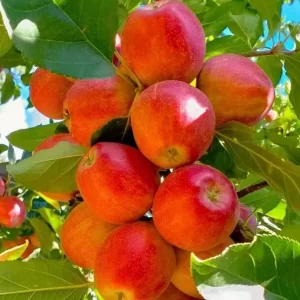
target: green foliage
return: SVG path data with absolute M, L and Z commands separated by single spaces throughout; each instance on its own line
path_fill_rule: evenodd
M 272 56 L 263 56 L 258 58 L 257 63 L 266 73 L 268 75 L 272 82 L 274 87 L 276 87 L 279 82 L 282 75 L 282 64 L 280 59 L 278 58 L 280 57 Z
M 7 261 L 13 261 L 19 259 L 22 255 L 28 246 L 29 243 L 27 239 L 24 244 L 14 247 L 5 251 L 1 253 L 0 254 L 0 262 Z
M 10 49 L 12 46 L 12 42 L 7 32 L 3 22 L 2 16 L 0 14 L 0 57 L 4 56 Z
M 60 142 L 54 147 L 48 150 L 42 150 L 31 157 L 16 164 L 7 167 L 8 172 L 13 175 L 16 181 L 31 189 L 46 192 L 60 193 L 61 192 L 72 192 L 77 190 L 75 179 L 75 174 L 77 166 L 84 153 L 86 152 L 86 148 L 81 146 L 73 145 L 67 142 Z
M 83 275 L 68 262 L 56 261 L 37 259 L 33 259 L 27 262 L 16 261 L 14 262 L 4 262 L 0 264 L 0 275 L 2 282 L 0 292 L 0 299 L 7 300 L 42 299 L 54 300 L 59 299 L 82 299 L 87 292 L 91 284 L 86 281 Z
M 261 285 L 264 289 L 264 299 L 297 299 L 300 292 L 300 287 L 298 283 L 300 279 L 300 274 L 296 270 L 300 263 L 300 245 L 298 242 L 277 236 L 257 235 L 252 243 L 236 244 L 232 246 L 219 256 L 209 259 L 201 261 L 192 254 L 192 273 L 199 290 L 204 297 L 207 295 L 217 295 L 218 290 L 222 287 L 224 288 L 235 285 L 247 290 L 247 287 Z M 256 293 L 257 299 L 263 299 L 263 293 Z

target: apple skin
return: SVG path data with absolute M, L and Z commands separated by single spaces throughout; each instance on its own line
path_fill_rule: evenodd
M 74 139 L 79 143 L 85 146 L 90 146 L 92 136 L 95 132 L 103 127 L 107 123 L 113 119 L 127 116 L 135 96 L 135 87 L 130 83 L 116 74 L 114 77 L 99 79 L 91 79 L 77 80 L 67 94 L 66 99 L 64 102 L 64 116 L 66 120 L 66 124 Z
M 34 154 L 42 150 L 45 150 L 50 149 L 57 145 L 58 143 L 63 142 L 68 142 L 75 145 L 79 145 L 74 139 L 71 134 L 65 133 L 60 134 L 54 135 L 48 138 L 39 144 L 33 152 L 33 154 Z M 72 191 L 74 192 L 66 193 L 61 193 L 41 192 L 44 196 L 45 196 L 51 199 L 62 202 L 67 202 L 71 200 L 75 195 L 78 191 Z
M 160 183 L 160 179 L 157 167 L 150 162 L 135 148 L 122 144 L 106 142 L 102 142 L 93 146 L 85 155 L 79 164 L 76 174 L 76 179 L 79 190 L 82 196 L 93 212 L 106 222 L 114 224 L 120 224 L 137 220 L 141 217 L 151 208 L 154 195 Z
M 196 16 L 186 5 L 179 1 L 174 0 L 168 1 L 161 1 L 137 8 L 128 17 L 124 25 L 121 35 L 122 42 L 121 47 L 121 52 L 124 60 L 145 86 L 149 86 L 155 83 L 166 80 L 177 80 L 189 83 L 198 75 L 202 67 L 206 48 L 205 43 L 205 36 L 202 26 Z
M 68 216 L 63 225 L 60 233 L 61 243 L 63 249 L 67 257 L 75 264 L 85 269 L 92 269 L 94 268 L 98 250 L 99 250 L 108 234 L 114 230 L 117 226 L 103 221 L 95 217 L 85 202 L 82 202 L 74 208 Z
M 18 198 L 14 196 L 5 196 L 0 198 L 0 225 L 10 228 L 14 228 L 19 226 L 25 221 L 27 213 L 26 210 L 24 203 Z
M 192 297 L 184 293 L 178 289 L 171 283 L 168 287 L 167 290 L 156 300 L 194 300 L 199 298 Z
M 240 219 L 244 222 L 246 222 L 248 219 L 250 215 L 252 215 L 249 220 L 247 224 L 247 228 L 248 228 L 255 234 L 257 231 L 257 221 L 256 217 L 251 208 L 250 208 L 246 205 L 245 204 L 241 204 L 240 207 Z
M 274 120 L 278 118 L 278 113 L 274 110 L 271 109 L 266 115 L 265 117 L 265 121 L 269 123 Z
M 197 87 L 206 94 L 215 109 L 217 126 L 230 121 L 237 121 L 249 125 L 253 125 L 262 120 L 271 108 L 274 101 L 275 92 L 272 83 L 268 77 L 260 67 L 249 59 L 240 55 L 234 54 L 223 54 L 210 58 L 205 62 L 198 78 Z
M 160 186 L 155 196 L 153 204 L 153 217 L 155 226 L 161 235 L 170 243 L 175 246 L 188 251 L 195 252 L 206 251 L 215 247 L 227 239 L 234 229 L 239 219 L 239 200 L 232 184 L 221 172 L 209 166 L 205 165 L 196 164 L 183 167 L 176 170 L 165 178 L 164 182 Z
M 63 119 L 63 102 L 66 96 L 67 91 L 70 89 L 74 82 L 73 82 L 64 76 L 56 74 L 42 68 L 38 68 L 33 74 L 31 78 L 30 85 L 30 96 L 32 103 L 37 110 L 44 115 L 49 118 L 54 119 Z
M 6 184 L 2 177 L 0 177 L 0 197 L 1 197 L 5 194 Z
M 97 255 L 96 265 L 94 270 L 96 287 L 103 298 L 107 300 L 121 299 L 132 300 L 156 300 L 167 288 L 170 283 L 176 264 L 175 255 L 173 247 L 166 242 L 159 234 L 152 223 L 144 222 L 135 222 L 123 225 L 116 229 L 109 235 L 100 249 Z
M 168 169 L 177 167 L 194 162 L 202 156 L 208 149 L 212 141 L 215 130 L 215 115 L 211 104 L 207 97 L 200 91 L 186 83 L 173 80 L 169 80 L 154 84 L 142 92 L 137 98 L 133 106 L 131 116 L 131 124 L 135 140 L 142 153 L 151 161 L 162 169 Z
M 190 260 L 191 252 L 181 249 L 177 248 L 175 249 L 176 259 L 176 268 L 173 275 L 172 279 L 172 283 L 181 291 L 186 294 L 199 299 L 204 299 L 199 293 L 197 289 L 194 281 L 191 274 L 191 267 Z M 234 242 L 228 237 L 224 242 L 214 248 L 207 251 L 194 253 L 199 259 L 204 260 L 213 257 L 222 253 L 224 249 L 233 244 Z

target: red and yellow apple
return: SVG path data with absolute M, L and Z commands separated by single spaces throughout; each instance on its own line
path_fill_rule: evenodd
M 168 287 L 167 290 L 156 300 L 195 300 L 199 298 L 192 297 L 184 293 L 177 288 L 171 283 Z
M 149 86 L 155 83 L 166 80 L 178 80 L 190 83 L 199 73 L 203 64 L 205 49 L 205 38 L 203 29 L 198 19 L 195 15 L 185 4 L 180 1 L 174 0 L 164 0 L 140 7 L 134 10 L 127 18 L 122 31 L 121 36 L 122 41 L 121 48 L 121 52 L 124 60 L 144 85 Z
M 79 190 L 84 200 L 95 214 L 108 223 L 119 224 L 137 220 L 141 217 L 151 208 L 154 195 L 159 185 L 160 180 L 157 167 L 150 162 L 135 148 L 121 144 L 109 142 L 102 142 L 93 146 L 85 155 L 79 164 L 76 174 L 76 179 Z
M 135 89 L 134 85 L 125 80 L 116 74 L 114 77 L 99 79 L 93 79 L 77 80 L 67 94 L 66 99 L 64 102 L 64 116 L 66 120 L 66 124 L 75 140 L 85 146 L 90 146 L 92 135 L 110 121 L 116 118 L 126 117 L 128 114 L 135 95 Z
M 207 165 L 196 164 L 183 167 L 176 170 L 165 178 L 164 182 L 160 186 L 155 196 L 153 204 L 153 212 L 154 224 L 161 235 L 171 244 L 185 250 L 193 252 L 207 251 L 217 246 L 227 239 L 234 229 L 239 219 L 240 210 L 238 197 L 232 184 L 227 177 L 217 170 Z
M 278 113 L 274 110 L 271 109 L 266 115 L 265 117 L 265 121 L 269 123 L 274 120 L 278 118 Z
M 14 196 L 3 196 L 5 197 L 0 197 L 0 225 L 10 228 L 18 227 L 19 226 L 25 221 L 27 213 L 26 210 L 24 203 L 18 197 Z
M 215 115 L 211 103 L 202 92 L 186 83 L 173 80 L 169 80 L 154 84 L 142 92 L 137 98 L 133 106 L 131 116 L 131 124 L 135 140 L 141 152 L 151 161 L 162 169 L 175 168 L 187 164 L 192 163 L 201 157 L 208 149 L 212 141 L 215 130 Z
M 216 122 L 217 126 L 230 121 L 237 121 L 249 125 L 253 125 L 264 118 L 273 104 L 275 95 L 272 83 L 268 77 L 260 67 L 248 58 L 235 54 L 222 54 L 208 59 L 204 64 L 198 79 L 197 85 L 199 89 L 205 93 L 213 105 L 216 115 Z
M 175 249 L 176 259 L 176 268 L 172 278 L 172 283 L 181 291 L 186 294 L 199 299 L 204 299 L 199 293 L 197 289 L 194 281 L 191 274 L 191 267 L 190 260 L 191 252 L 181 249 L 177 248 Z M 233 241 L 228 237 L 224 242 L 216 247 L 207 251 L 194 253 L 199 259 L 204 260 L 213 257 L 222 253 L 225 248 L 233 244 Z
M 67 91 L 70 89 L 74 82 L 65 77 L 66 76 L 56 74 L 42 68 L 38 68 L 33 74 L 31 78 L 30 85 L 30 96 L 32 103 L 37 110 L 44 115 L 49 118 L 54 119 L 63 119 L 63 102 L 65 99 Z
M 62 247 L 67 257 L 75 264 L 85 269 L 93 269 L 95 265 L 96 256 L 105 239 L 117 226 L 105 222 L 95 217 L 84 201 L 74 208 L 68 216 L 61 229 L 60 235 Z
M 104 242 L 97 255 L 96 265 L 94 270 L 96 287 L 103 298 L 107 300 L 123 299 L 132 300 L 156 300 L 167 288 L 170 283 L 176 264 L 174 249 L 161 237 L 153 225 L 147 222 L 135 222 L 123 225 L 113 231 Z

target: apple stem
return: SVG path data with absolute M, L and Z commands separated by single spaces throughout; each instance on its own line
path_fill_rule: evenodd
M 144 86 L 143 85 L 139 79 L 135 74 L 129 67 L 118 51 L 115 51 L 115 54 L 120 61 L 121 65 L 123 65 L 128 73 L 129 77 L 135 82 L 138 87 L 140 91 L 142 91 L 144 90 Z

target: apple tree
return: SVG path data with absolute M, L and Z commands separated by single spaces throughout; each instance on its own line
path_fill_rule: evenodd
M 110 278 L 122 277 L 110 299 L 150 299 L 186 299 L 206 299 L 237 299 L 248 293 L 255 299 L 300 299 L 300 118 L 300 6 L 297 0 L 142 0 L 72 0 L 0 0 L 0 108 L 24 96 L 24 90 L 30 90 L 25 109 L 35 108 L 47 117 L 47 124 L 12 131 L 0 148 L 0 299 L 106 299 L 107 289 L 115 287 Z M 222 214 L 204 212 L 203 203 L 199 235 L 197 222 L 172 240 L 169 223 L 174 227 L 193 223 L 193 215 L 184 211 L 189 205 L 177 201 L 182 198 L 192 198 L 192 183 L 181 174 L 188 168 L 202 169 L 216 180 L 213 185 L 202 178 L 201 187 L 213 204 L 225 193 Z M 208 110 L 216 112 L 188 124 L 198 129 L 185 132 L 184 141 L 196 154 L 190 157 L 181 148 L 167 148 L 168 163 L 160 157 L 152 158 L 156 144 L 162 145 L 179 134 L 182 119 L 173 120 L 172 113 L 162 116 L 165 101 L 171 94 L 180 108 L 185 97 L 183 90 L 200 101 L 185 106 L 190 118 L 199 118 Z M 147 139 L 142 135 L 147 109 L 137 104 L 143 97 L 155 102 L 160 96 L 162 100 L 152 112 Z M 182 256 L 187 262 L 189 276 L 196 294 L 186 295 L 178 269 Z M 265 86 L 270 91 L 264 113 L 252 122 L 247 122 L 242 114 L 255 112 Z M 220 57 L 227 57 L 225 71 L 220 67 L 206 78 L 209 63 Z M 217 226 L 226 217 L 227 238 L 216 242 Z M 150 16 L 141 21 L 131 15 L 147 5 L 153 7 L 145 12 Z M 173 23 L 162 22 L 174 12 L 183 26 L 173 27 Z M 217 92 L 222 99 L 228 94 L 229 103 L 215 105 L 213 98 Z M 297 20 L 288 18 L 285 11 L 297 11 Z M 89 259 L 92 255 L 101 257 L 95 268 Z M 182 90 L 175 83 L 161 84 L 166 80 L 181 80 Z M 165 40 L 174 46 L 170 52 L 164 53 Z M 98 207 L 99 195 L 111 200 Z M 220 115 L 229 115 L 233 111 L 234 117 L 221 122 Z M 136 241 L 142 238 L 150 244 L 141 244 L 133 250 Z M 136 36 L 131 34 L 127 20 L 131 20 Z M 96 158 L 100 160 L 96 172 L 93 168 Z M 140 198 L 138 204 L 131 202 L 137 194 Z M 135 259 L 131 263 L 130 251 L 135 251 Z M 22 155 L 16 156 L 15 149 L 22 149 Z M 157 207 L 170 202 L 168 209 Z M 110 115 L 102 119 L 98 112 Z M 158 120 L 161 131 L 154 129 Z M 255 91 L 247 92 L 251 84 Z M 169 5 L 175 9 L 162 10 Z M 185 247 L 185 241 L 194 247 Z M 129 285 L 133 290 L 127 296 Z M 114 104 L 116 98 L 122 105 Z M 179 248 L 175 252 L 171 244 Z

